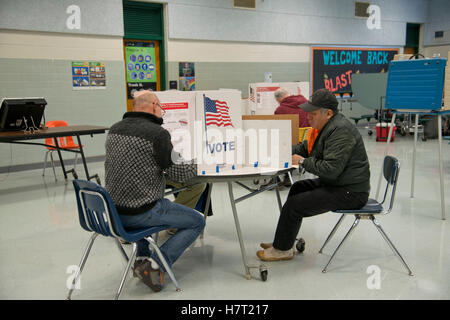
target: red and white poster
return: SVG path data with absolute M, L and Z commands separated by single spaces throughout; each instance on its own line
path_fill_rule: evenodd
M 175 151 L 179 152 L 185 160 L 190 160 L 193 158 L 192 153 L 192 146 L 194 142 L 193 132 L 195 117 L 195 92 L 165 91 L 162 92 L 155 92 L 160 101 L 161 106 L 165 111 L 163 118 L 163 127 L 168 130 L 171 136 L 171 140 Z

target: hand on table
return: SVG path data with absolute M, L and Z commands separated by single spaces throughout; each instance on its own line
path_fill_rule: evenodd
M 302 157 L 302 156 L 295 154 L 293 155 L 292 156 L 292 164 L 295 165 L 299 165 L 299 161 L 305 158 Z

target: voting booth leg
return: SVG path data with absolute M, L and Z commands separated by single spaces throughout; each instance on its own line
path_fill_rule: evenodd
M 444 173 L 443 169 L 442 152 L 442 118 L 440 114 L 438 116 L 438 123 L 439 153 L 439 158 L 440 174 L 440 178 L 441 204 L 442 220 L 446 220 L 445 211 L 445 207 L 444 186 Z
M 415 175 L 416 153 L 417 139 L 418 130 L 419 114 L 416 114 L 415 120 L 414 139 L 413 155 L 412 170 L 411 188 L 411 192 L 410 197 L 413 198 L 414 196 Z
M 396 116 L 395 112 L 392 117 L 391 124 L 389 131 L 388 137 L 386 143 L 384 155 L 383 160 L 385 156 L 386 157 L 388 151 L 388 147 L 391 140 L 392 135 L 395 121 Z M 380 190 L 382 178 L 383 170 L 383 166 L 381 166 L 381 168 L 378 181 L 377 189 L 375 198 L 378 202 L 378 198 Z
M 280 212 L 281 214 L 282 209 L 282 205 L 279 189 L 277 184 L 275 188 L 276 192 L 277 200 Z
M 242 238 L 242 234 L 238 217 L 236 207 L 236 205 L 233 193 L 232 182 L 227 182 L 228 186 L 229 195 L 232 209 L 235 222 L 236 228 L 237 233 L 240 246 L 242 258 L 244 265 L 246 276 L 246 277 L 249 281 L 251 278 L 250 269 L 248 265 L 245 249 L 245 247 Z
M 260 264 L 259 266 L 255 265 L 249 265 L 247 259 L 241 230 L 237 213 L 236 204 L 237 203 L 246 199 L 251 196 L 256 195 L 262 191 L 258 191 L 253 193 L 246 196 L 241 197 L 235 200 L 233 192 L 232 183 L 231 181 L 227 182 L 229 191 L 230 201 L 232 209 L 236 227 L 236 229 L 240 246 L 242 258 L 244 265 L 247 280 L 250 280 L 252 277 L 250 273 L 250 268 L 258 268 L 261 276 L 262 281 L 266 281 L 268 276 L 268 270 L 264 264 Z

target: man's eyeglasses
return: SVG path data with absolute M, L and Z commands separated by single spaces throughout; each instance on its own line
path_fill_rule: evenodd
M 166 113 L 166 111 L 164 110 L 159 102 L 152 102 L 155 104 L 160 108 L 162 112 L 162 116 L 164 116 Z

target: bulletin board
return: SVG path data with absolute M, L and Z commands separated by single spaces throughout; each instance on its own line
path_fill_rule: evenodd
M 390 62 L 399 51 L 399 48 L 379 48 L 357 47 L 312 47 L 311 60 L 311 84 L 312 92 L 322 88 L 325 88 L 334 93 L 339 94 L 348 93 L 352 92 L 351 83 L 351 75 L 355 73 L 380 73 L 387 72 Z

